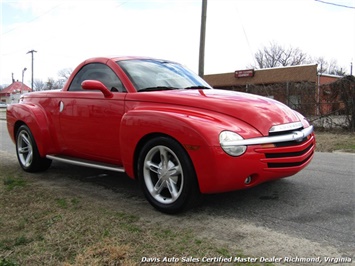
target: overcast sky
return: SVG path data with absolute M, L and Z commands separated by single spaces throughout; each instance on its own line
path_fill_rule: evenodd
M 31 85 L 31 56 L 27 51 L 34 50 L 34 78 L 46 81 L 48 77 L 57 79 L 59 71 L 65 68 L 74 68 L 85 59 L 97 56 L 116 55 L 140 55 L 168 59 L 182 63 L 197 73 L 198 67 L 199 42 L 202 0 L 99 0 L 95 1 L 85 0 L 1 0 L 0 76 L 0 85 L 11 84 L 11 72 L 16 79 L 21 81 L 23 68 L 27 68 L 24 75 L 24 84 Z M 257 50 L 274 42 L 286 47 L 299 48 L 312 57 L 323 57 L 329 61 L 334 60 L 349 74 L 350 63 L 355 61 L 355 9 L 332 5 L 313 0 L 208 0 L 205 60 L 205 74 L 232 72 L 254 64 L 254 55 Z M 355 8 L 355 0 L 324 0 L 324 1 Z

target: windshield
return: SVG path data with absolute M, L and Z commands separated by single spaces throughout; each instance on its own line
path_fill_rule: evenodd
M 211 89 L 211 87 L 201 78 L 189 70 L 179 64 L 167 61 L 151 59 L 136 59 L 132 60 L 119 61 L 116 63 L 120 66 L 130 79 L 134 85 L 137 91 L 147 91 L 168 89 L 201 88 Z

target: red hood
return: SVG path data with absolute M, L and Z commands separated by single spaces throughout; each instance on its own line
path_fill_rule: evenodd
M 166 103 L 178 105 L 192 106 L 196 108 L 206 109 L 232 116 L 251 125 L 264 135 L 268 135 L 270 129 L 273 125 L 277 125 L 300 121 L 300 120 L 296 113 L 287 106 L 275 100 L 264 97 L 251 94 L 232 91 L 213 89 L 215 90 L 179 90 L 137 93 L 127 95 L 127 100 L 133 100 Z

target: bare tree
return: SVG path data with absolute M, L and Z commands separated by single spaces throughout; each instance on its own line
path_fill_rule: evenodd
M 58 79 L 56 80 L 53 78 L 48 78 L 47 83 L 46 81 L 45 88 L 43 89 L 48 90 L 54 90 L 63 88 L 65 81 L 62 77 L 62 79 Z
M 52 78 L 48 78 L 45 85 L 45 90 L 50 90 L 54 89 L 55 80 Z
M 65 68 L 63 69 L 58 72 L 58 76 L 64 79 L 65 81 L 69 79 L 70 76 L 73 71 L 71 68 Z
M 284 59 L 283 63 L 282 61 L 282 66 L 287 66 L 300 65 L 306 63 L 307 63 L 307 55 L 304 53 L 298 48 L 292 48 L 292 47 L 287 50 L 284 51 L 284 54 L 282 59 Z
M 336 60 L 332 60 L 332 62 L 331 60 L 329 64 L 328 73 L 331 74 L 341 76 L 345 76 L 346 73 L 343 70 L 343 68 L 340 68 L 338 65 Z
M 257 65 L 250 66 L 257 69 L 278 67 L 299 65 L 313 63 L 318 63 L 318 73 L 329 74 L 341 76 L 345 75 L 343 68 L 339 67 L 336 60 L 326 61 L 323 57 L 319 57 L 313 58 L 308 55 L 298 48 L 286 48 L 272 41 L 269 46 L 266 46 L 258 50 L 255 54 L 255 58 Z
M 65 84 L 66 80 L 65 78 L 62 78 L 55 80 L 56 79 L 49 77 L 46 82 L 43 81 L 39 79 L 34 80 L 34 87 L 36 91 L 47 90 L 52 90 L 59 89 L 63 88 L 64 84 Z
M 269 47 L 264 47 L 263 49 L 259 49 L 255 54 L 255 57 L 257 64 L 257 66 L 253 68 L 270 68 L 284 66 L 300 65 L 301 64 L 307 63 L 307 55 L 298 48 L 293 48 L 291 47 L 287 49 L 279 45 L 274 42 L 272 42 Z
M 345 71 L 343 71 L 343 68 L 339 67 L 336 60 L 327 61 L 323 58 L 325 57 L 316 57 L 318 58 L 310 59 L 309 60 L 317 63 L 318 65 L 318 73 L 323 74 L 328 74 L 341 76 L 345 76 Z
M 38 79 L 35 79 L 34 82 L 34 87 L 36 91 L 40 91 L 44 89 L 45 88 L 45 84 L 42 80 Z
M 317 72 L 321 74 L 323 73 L 327 73 L 327 70 L 329 66 L 329 63 L 323 58 L 325 57 L 319 57 L 312 60 L 317 63 L 318 67 L 317 71 L 319 71 Z

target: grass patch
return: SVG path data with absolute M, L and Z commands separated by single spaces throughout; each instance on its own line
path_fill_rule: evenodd
M 18 266 L 18 264 L 10 260 L 4 258 L 0 260 L 0 266 Z
M 22 178 L 8 177 L 4 177 L 3 179 L 3 183 L 5 187 L 6 190 L 12 190 L 17 187 L 24 187 L 26 185 L 26 181 Z
M 0 266 L 35 265 L 62 265 L 66 266 L 85 265 L 140 265 L 143 257 L 150 258 L 179 258 L 191 256 L 195 258 L 225 256 L 230 256 L 237 253 L 223 245 L 214 243 L 212 239 L 200 239 L 190 229 L 172 228 L 161 223 L 151 223 L 128 211 L 117 211 L 103 206 L 98 202 L 76 196 L 71 197 L 67 194 L 63 195 L 59 191 L 42 188 L 35 183 L 16 176 L 15 172 L 12 178 L 4 178 L 4 169 L 0 169 L 0 177 L 5 181 L 0 184 L 0 208 L 2 212 L 0 219 Z M 180 261 L 177 265 L 190 265 Z M 232 265 L 245 265 L 238 263 Z
M 339 131 L 330 132 L 316 131 L 316 151 L 323 152 L 330 152 L 339 151 L 355 153 L 355 135 L 354 133 L 350 133 Z

